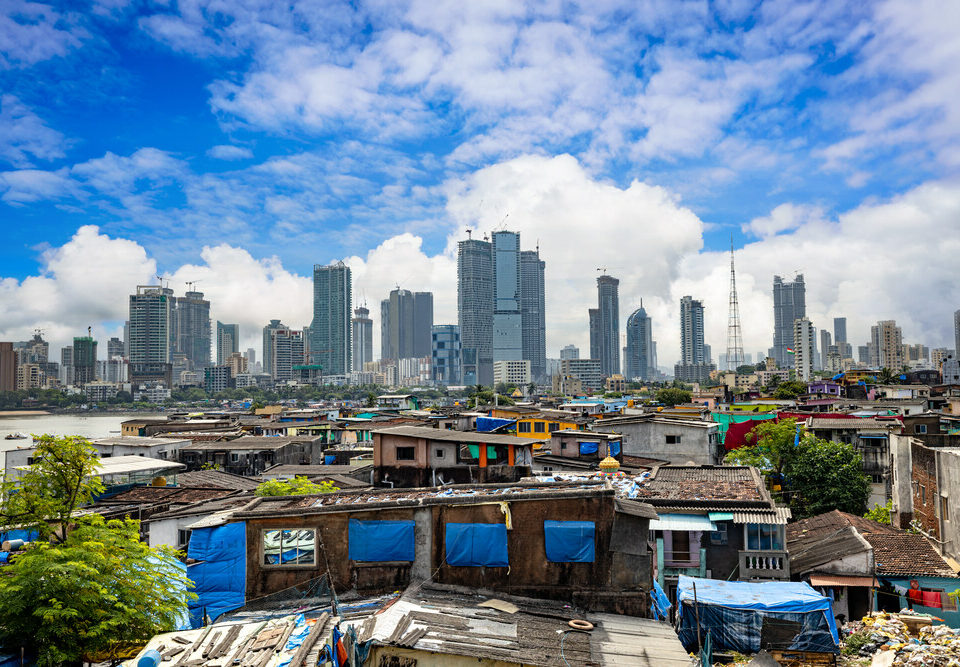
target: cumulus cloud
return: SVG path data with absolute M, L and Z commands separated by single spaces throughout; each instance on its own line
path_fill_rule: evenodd
M 820 208 L 808 205 L 797 205 L 789 203 L 778 206 L 772 210 L 769 215 L 755 218 L 748 223 L 742 226 L 743 231 L 757 237 L 764 238 L 795 229 L 812 220 L 822 218 L 824 212 Z
M 228 160 L 238 160 L 252 158 L 254 153 L 248 148 L 232 145 L 217 145 L 207 151 L 207 155 L 215 159 Z

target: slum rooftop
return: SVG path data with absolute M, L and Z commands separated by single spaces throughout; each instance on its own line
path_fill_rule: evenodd
M 579 498 L 596 495 L 616 496 L 616 490 L 601 483 L 588 481 L 568 484 L 540 483 L 467 485 L 402 489 L 378 489 L 348 490 L 326 494 L 300 496 L 262 497 L 240 512 L 234 514 L 238 518 L 250 518 L 280 515 L 299 515 L 334 512 L 350 512 L 362 509 L 374 509 L 394 507 L 411 507 L 444 504 L 473 504 L 479 501 L 516 501 L 573 497 Z
M 316 436 L 308 435 L 304 436 L 244 436 L 233 440 L 210 442 L 198 442 L 182 447 L 180 451 L 238 450 L 258 450 L 279 449 L 291 444 L 311 443 L 316 441 Z
M 493 445 L 499 444 L 510 445 L 530 445 L 536 442 L 546 442 L 550 437 L 538 438 L 527 438 L 489 433 L 484 433 L 460 431 L 454 431 L 429 427 L 413 426 L 398 426 L 389 428 L 379 428 L 372 431 L 376 434 L 428 439 L 430 440 L 463 443 L 475 443 Z

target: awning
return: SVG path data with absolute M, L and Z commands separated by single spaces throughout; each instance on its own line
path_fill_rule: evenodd
M 888 440 L 888 435 L 886 434 L 858 434 L 859 439 L 877 439 Z
M 810 583 L 812 586 L 831 587 L 847 587 L 851 586 L 862 587 L 877 587 L 878 585 L 875 578 L 870 576 L 841 575 L 829 574 L 810 574 Z
M 711 521 L 733 521 L 733 512 L 709 512 L 708 516 Z
M 769 524 L 786 525 L 791 517 L 791 510 L 786 507 L 777 507 L 774 511 L 766 510 L 746 510 L 733 512 L 733 522 L 737 524 Z
M 702 515 L 682 514 L 661 514 L 659 519 L 650 521 L 649 530 L 683 531 L 717 531 L 716 525 L 707 517 Z

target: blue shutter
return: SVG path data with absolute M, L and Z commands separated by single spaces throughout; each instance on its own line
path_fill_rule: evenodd
M 545 547 L 547 560 L 551 562 L 595 562 L 595 524 L 591 521 L 544 521 Z
M 362 521 L 350 518 L 348 530 L 348 556 L 350 560 L 362 562 L 413 561 L 415 557 L 414 520 L 385 521 Z
M 453 566 L 474 566 L 505 567 L 509 565 L 507 545 L 507 533 L 505 524 L 492 524 L 446 523 L 445 531 L 446 563 Z

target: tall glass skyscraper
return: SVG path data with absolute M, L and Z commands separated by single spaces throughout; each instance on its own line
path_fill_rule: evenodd
M 239 352 L 239 324 L 227 324 L 217 321 L 216 326 L 216 346 L 217 350 L 216 359 L 217 365 L 225 365 L 231 354 Z
M 351 371 L 352 347 L 351 326 L 352 304 L 352 276 L 350 268 L 341 261 L 328 266 L 314 265 L 314 315 L 310 327 L 310 339 L 309 346 L 311 363 L 322 365 L 324 375 L 345 375 Z
M 461 345 L 460 330 L 457 325 L 434 325 L 432 329 L 432 369 L 433 379 L 437 384 L 447 386 L 461 384 Z
M 187 291 L 184 297 L 177 297 L 175 301 L 174 319 L 176 324 L 174 353 L 185 355 L 193 369 L 200 369 L 210 366 L 211 356 L 211 338 L 210 301 L 203 299 L 203 292 Z
M 603 275 L 597 278 L 598 298 L 598 308 L 589 310 L 590 322 L 590 337 L 591 357 L 600 360 L 601 374 L 606 377 L 620 373 L 619 320 L 619 280 L 611 276 Z
M 647 314 L 641 303 L 641 307 L 634 311 L 627 319 L 626 328 L 627 343 L 625 348 L 626 354 L 624 361 L 624 374 L 628 381 L 637 378 L 645 381 L 650 379 L 653 373 L 654 355 L 652 333 L 652 320 Z
M 493 320 L 494 316 L 493 289 L 493 260 L 490 242 L 469 239 L 458 243 L 458 320 L 461 334 L 462 356 L 462 382 L 466 385 L 482 384 L 491 387 L 493 380 Z
M 372 340 L 373 322 L 369 315 L 369 309 L 364 306 L 354 309 L 353 328 L 353 347 L 352 370 L 358 372 L 363 371 L 363 364 L 373 361 L 373 349 Z
M 773 283 L 774 311 L 774 335 L 771 353 L 779 368 L 792 368 L 794 364 L 794 355 L 787 352 L 787 348 L 792 348 L 794 343 L 794 321 L 806 316 L 805 303 L 805 290 L 804 277 L 799 273 L 793 282 L 784 282 L 780 276 L 774 276 Z
M 530 361 L 532 379 L 537 382 L 545 382 L 547 378 L 546 365 L 545 322 L 545 262 L 539 258 L 539 250 L 534 251 L 521 251 L 520 256 L 521 280 L 520 284 L 521 296 L 522 346 L 522 358 Z
M 431 352 L 431 328 L 433 324 L 433 294 L 429 292 L 413 292 L 399 288 L 391 291 L 389 297 L 381 302 L 381 359 L 385 360 L 389 359 L 393 360 L 430 357 Z
M 701 301 L 695 300 L 690 296 L 684 296 L 681 300 L 681 365 L 703 364 L 707 362 L 704 346 L 704 309 Z
M 493 361 L 521 360 L 523 356 L 521 298 L 520 237 L 518 233 L 505 231 L 493 233 L 492 240 L 494 284 L 493 349 Z
M 162 381 L 171 387 L 172 379 L 172 359 L 175 347 L 175 304 L 172 290 L 161 286 L 138 286 L 136 294 L 129 296 L 129 361 L 131 382 Z

